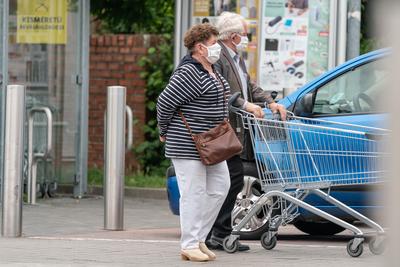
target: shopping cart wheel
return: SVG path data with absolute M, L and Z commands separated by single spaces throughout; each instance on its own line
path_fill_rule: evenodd
M 238 239 L 235 239 L 230 247 L 229 245 L 228 247 L 228 242 L 230 238 L 233 238 L 230 236 L 228 236 L 224 238 L 223 243 L 223 247 L 226 252 L 231 253 L 235 253 L 237 251 L 238 247 Z
M 275 235 L 270 238 L 270 234 L 269 232 L 265 232 L 261 237 L 261 245 L 267 250 L 271 250 L 275 247 L 277 243 L 277 239 L 276 235 Z
M 353 250 L 352 246 L 355 241 L 355 239 L 353 239 L 349 241 L 347 245 L 347 251 L 350 256 L 355 257 L 359 257 L 363 252 L 363 242 L 362 242 L 354 249 Z
M 384 237 L 373 237 L 369 242 L 369 249 L 372 253 L 376 255 L 380 255 L 385 251 L 386 245 L 386 241 Z

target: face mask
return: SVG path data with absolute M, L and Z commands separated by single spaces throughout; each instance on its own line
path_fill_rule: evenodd
M 241 51 L 246 49 L 248 45 L 249 41 L 247 36 L 243 36 L 239 35 L 241 39 L 239 43 L 240 44 L 237 44 L 233 42 L 233 43 L 236 47 L 237 50 Z
M 208 54 L 206 58 L 208 62 L 212 64 L 216 63 L 219 59 L 220 58 L 221 46 L 217 43 L 213 44 L 215 45 L 208 46 L 208 47 L 202 44 L 203 46 L 207 48 Z

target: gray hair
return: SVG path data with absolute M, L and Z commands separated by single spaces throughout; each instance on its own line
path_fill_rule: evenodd
M 233 32 L 234 33 L 240 33 L 244 31 L 244 25 L 245 21 L 244 17 L 236 13 L 228 12 L 223 12 L 218 18 L 216 25 L 217 28 L 219 32 L 219 39 L 223 40 L 227 40 Z

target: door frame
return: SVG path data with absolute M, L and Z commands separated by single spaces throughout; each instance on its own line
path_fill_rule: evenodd
M 2 63 L 1 68 L 2 79 L 0 87 L 0 122 L 0 159 L 4 159 L 4 148 L 5 128 L 4 130 L 5 120 L 6 89 L 8 82 L 8 33 L 9 9 L 9 0 L 0 0 L 2 9 L 1 11 L 2 18 L 0 22 L 1 24 L 2 34 L 1 43 L 2 41 L 1 58 Z M 4 160 L 1 160 L 0 163 L 0 197 L 0 203 L 2 200 L 2 191 L 4 172 Z
M 77 130 L 75 155 L 76 161 L 75 168 L 76 166 L 73 193 L 74 197 L 78 198 L 82 198 L 87 191 L 87 176 L 88 154 L 88 125 L 89 89 L 89 66 L 90 36 L 90 1 L 83 0 L 79 0 L 79 16 L 81 21 L 79 29 L 80 41 L 79 48 L 80 56 L 80 69 L 77 75 L 76 81 L 79 86 L 78 103 L 79 110 L 77 112 Z

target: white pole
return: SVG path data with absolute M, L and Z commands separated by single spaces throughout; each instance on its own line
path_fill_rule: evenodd
M 346 60 L 348 60 L 356 57 L 359 56 L 360 52 L 360 41 L 361 19 L 361 0 L 350 0 L 349 2 L 348 15 L 348 32 L 347 49 L 347 53 Z
M 334 0 L 330 1 L 330 19 L 329 23 L 330 27 L 329 44 L 329 49 L 328 68 L 330 69 L 334 68 L 336 65 L 336 57 L 337 37 L 337 31 L 338 11 L 338 0 Z
M 337 45 L 337 56 L 336 65 L 340 65 L 346 61 L 347 37 L 347 15 L 348 17 L 347 10 L 347 0 L 339 0 L 338 13 L 338 24 Z
M 105 203 L 104 212 L 104 228 L 107 230 L 123 230 L 124 226 L 124 188 L 125 154 L 125 134 L 126 112 L 126 88 L 121 86 L 109 86 L 107 94 L 107 105 L 105 125 L 106 134 L 105 135 L 105 151 L 104 164 L 105 168 L 104 173 L 104 199 Z
M 24 133 L 25 111 L 25 87 L 21 85 L 9 85 L 7 89 L 6 104 L 5 133 L 4 169 L 2 201 L 2 229 L 1 227 L 2 236 L 7 237 L 20 237 L 22 233 L 22 206 L 23 184 L 23 172 L 24 150 Z
M 181 50 L 182 24 L 182 0 L 176 0 L 175 3 L 175 22 L 174 47 L 174 66 L 177 67 L 179 63 L 181 56 Z

